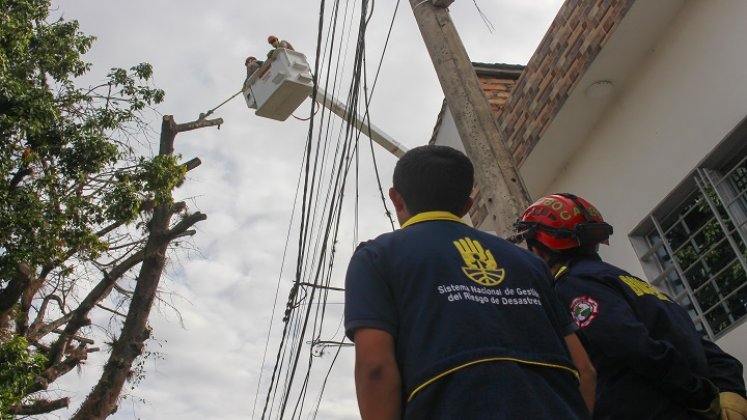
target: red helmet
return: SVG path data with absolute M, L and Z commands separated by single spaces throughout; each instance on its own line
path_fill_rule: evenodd
M 269 44 L 274 45 L 274 43 L 279 39 L 276 36 L 272 35 L 270 35 L 267 40 Z
M 608 244 L 608 239 L 613 231 L 612 226 L 606 223 L 597 209 L 585 200 L 572 194 L 564 193 L 547 195 L 540 199 L 526 209 L 520 221 L 515 224 L 516 233 L 530 242 L 540 243 L 551 250 L 557 251 L 601 243 Z

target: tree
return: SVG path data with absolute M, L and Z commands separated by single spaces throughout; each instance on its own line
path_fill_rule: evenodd
M 46 391 L 51 383 L 82 364 L 89 353 L 100 350 L 90 324 L 104 313 L 113 320 L 105 326 L 112 351 L 102 377 L 77 414 L 78 418 L 104 418 L 113 412 L 123 384 L 150 333 L 147 320 L 157 292 L 168 249 L 175 239 L 194 234 L 193 225 L 207 217 L 199 212 L 190 213 L 185 203 L 172 200 L 173 190 L 183 182 L 186 172 L 200 165 L 197 158 L 181 164 L 172 144 L 178 132 L 222 124 L 219 118 L 176 125 L 172 116 L 164 116 L 159 154 L 146 158 L 136 150 L 144 133 L 142 113 L 163 100 L 164 92 L 148 84 L 153 68 L 144 62 L 129 69 L 112 69 L 102 84 L 81 89 L 74 83 L 92 67 L 81 58 L 95 39 L 79 32 L 77 21 L 49 21 L 49 0 L 0 0 L 0 168 L 3 178 L 0 184 L 0 344 L 3 352 L 0 358 L 0 416 L 43 414 L 69 405 L 69 398 L 49 398 Z

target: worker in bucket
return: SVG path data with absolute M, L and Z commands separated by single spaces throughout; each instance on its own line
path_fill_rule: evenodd
M 606 244 L 614 229 L 603 220 L 599 211 L 587 201 L 572 194 L 549 194 L 528 207 L 516 225 L 517 234 L 525 240 L 529 249 L 547 262 L 554 274 L 556 292 L 581 329 L 580 337 L 598 373 L 594 419 L 746 419 L 747 403 L 741 363 L 704 338 L 696 329 L 686 310 L 646 282 L 617 267 L 602 261 L 597 251 L 599 244 Z
M 473 166 L 465 154 L 445 146 L 421 146 L 408 151 L 394 167 L 393 186 L 389 191 L 401 228 L 359 245 L 350 262 L 346 276 L 345 333 L 355 344 L 355 384 L 362 419 L 589 419 L 594 391 L 594 370 L 575 332 L 577 328 L 552 291 L 550 270 L 539 258 L 499 237 L 470 227 L 461 220 L 472 204 Z

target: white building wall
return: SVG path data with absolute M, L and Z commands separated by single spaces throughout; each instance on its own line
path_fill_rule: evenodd
M 458 133 L 454 119 L 450 111 L 447 107 L 442 118 L 434 143 L 438 145 L 443 145 L 451 147 L 460 151 L 466 153 Z
M 641 266 L 626 235 L 650 213 L 747 114 L 747 56 L 744 52 L 744 44 L 747 39 L 747 0 L 695 1 L 687 2 L 672 22 L 649 57 L 641 63 L 605 116 L 600 120 L 579 149 L 544 193 L 559 192 L 572 192 L 589 199 L 616 229 L 609 247 L 603 247 L 602 254 L 605 259 L 643 277 Z M 718 341 L 721 346 L 747 364 L 747 323 Z

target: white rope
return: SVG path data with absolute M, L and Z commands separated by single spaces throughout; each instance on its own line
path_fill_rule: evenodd
M 209 116 L 210 115 L 219 108 L 227 103 L 243 92 L 243 90 L 240 90 L 234 94 L 214 108 L 210 110 L 205 113 L 201 113 L 199 114 L 198 121 L 203 119 Z

